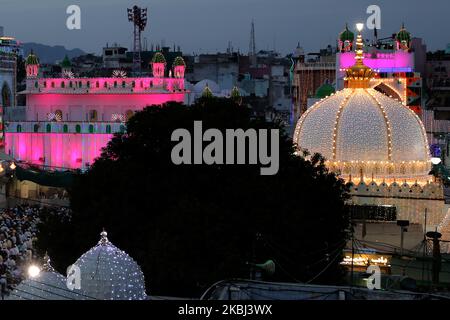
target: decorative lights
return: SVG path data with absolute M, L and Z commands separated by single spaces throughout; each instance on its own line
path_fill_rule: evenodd
M 144 276 L 138 264 L 127 254 L 113 245 L 107 238 L 107 234 L 104 230 L 101 234 L 101 238 L 97 245 L 81 256 L 74 264 L 80 268 L 81 274 L 81 290 L 73 290 L 82 293 L 90 297 L 101 300 L 142 300 L 146 299 Z

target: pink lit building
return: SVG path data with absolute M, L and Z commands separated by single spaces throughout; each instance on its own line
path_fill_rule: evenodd
M 58 168 L 85 169 L 100 155 L 101 150 L 109 141 L 114 133 L 126 131 L 125 123 L 135 112 L 152 105 L 160 105 L 170 101 L 186 103 L 188 93 L 185 87 L 184 71 L 185 65 L 182 57 L 178 58 L 172 67 L 173 71 L 168 72 L 164 56 L 158 52 L 152 61 L 154 77 L 130 78 L 125 77 L 97 78 L 72 78 L 67 70 L 61 78 L 39 78 L 39 63 L 37 58 L 32 52 L 26 60 L 27 78 L 26 90 L 20 93 L 26 95 L 27 106 L 19 122 L 17 118 L 5 124 L 5 152 L 17 160 L 58 169 Z M 166 73 L 172 74 L 176 76 L 165 77 Z

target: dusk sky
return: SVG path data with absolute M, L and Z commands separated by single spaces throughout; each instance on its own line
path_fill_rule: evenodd
M 153 0 L 149 1 L 105 0 L 0 0 L 0 25 L 4 26 L 6 34 L 13 36 L 23 42 L 36 42 L 51 45 L 63 45 L 70 49 L 79 48 L 88 52 L 100 53 L 102 48 L 107 42 L 111 44 L 115 42 L 128 48 L 132 47 L 132 26 L 127 19 L 126 8 L 135 4 L 149 8 L 149 24 L 144 34 L 149 44 L 164 41 L 167 46 L 180 45 L 184 53 L 212 53 L 226 50 L 228 41 L 232 42 L 234 48 L 248 53 L 251 19 L 255 20 L 257 49 L 276 49 L 285 54 L 293 51 L 299 41 L 308 53 L 335 43 L 336 36 L 343 28 L 347 21 L 351 26 L 360 21 L 365 22 L 368 17 L 366 10 L 369 5 L 376 4 L 380 6 L 382 11 L 382 29 L 379 36 L 388 36 L 399 30 L 403 21 L 413 36 L 424 38 L 429 50 L 443 49 L 450 41 L 450 26 L 448 20 L 450 9 L 450 0 L 397 0 L 393 1 L 339 0 Z M 80 5 L 82 12 L 82 29 L 70 31 L 66 27 L 66 8 L 72 4 Z M 366 39 L 373 33 L 366 30 Z

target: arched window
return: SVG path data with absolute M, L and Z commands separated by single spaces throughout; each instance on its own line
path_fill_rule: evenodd
M 89 113 L 89 121 L 97 121 L 98 119 L 98 115 L 97 110 L 90 110 Z
M 111 134 L 111 125 L 107 125 L 106 128 L 106 132 L 107 134 Z
M 132 88 L 135 88 L 136 84 L 135 81 L 132 81 Z
M 81 133 L 81 127 L 78 123 L 75 128 L 76 129 L 76 133 Z
M 39 126 L 40 125 L 36 124 L 34 126 L 34 131 L 36 134 L 39 130 Z
M 124 81 L 122 81 L 122 88 L 125 88 L 126 86 L 126 82 Z
M 63 119 L 63 112 L 60 110 L 56 110 L 55 113 L 55 119 L 57 122 L 61 122 Z
M 46 132 L 49 133 L 51 132 L 51 126 L 52 125 L 48 124 L 46 126 Z
M 51 87 L 54 88 L 55 88 L 55 83 L 53 82 L 51 82 Z
M 65 83 L 63 80 L 61 83 L 61 88 L 65 88 Z
M 22 127 L 19 123 L 19 125 L 17 125 L 17 131 L 18 133 L 22 132 Z
M 97 80 L 96 84 L 96 88 L 99 88 L 100 86 L 99 82 Z
M 82 82 L 80 80 L 78 84 L 79 88 L 82 88 Z
M 39 86 L 37 81 L 35 81 L 35 88 L 38 88 Z
M 88 89 L 89 87 L 90 89 L 90 81 L 87 81 L 86 85 Z
M 44 88 L 47 88 L 47 83 L 45 80 L 43 83 Z
M 68 125 L 66 124 L 64 124 L 63 128 L 63 132 L 66 133 L 68 133 Z
M 105 80 L 104 84 L 104 88 L 107 88 L 108 86 L 107 82 Z
M 91 125 L 89 125 L 89 133 L 94 133 L 94 127 L 91 123 Z
M 73 86 L 73 84 L 71 80 L 69 83 L 69 87 L 72 88 Z
M 117 84 L 118 85 L 116 80 L 115 82 L 114 80 L 114 88 L 117 88 Z

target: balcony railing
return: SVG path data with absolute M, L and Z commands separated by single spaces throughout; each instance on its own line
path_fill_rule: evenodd
M 54 133 L 67 134 L 106 134 L 123 133 L 126 131 L 126 127 L 125 123 L 117 122 L 65 122 L 21 121 L 15 121 L 11 122 L 5 122 L 5 129 L 6 133 L 43 133 L 50 134 Z

